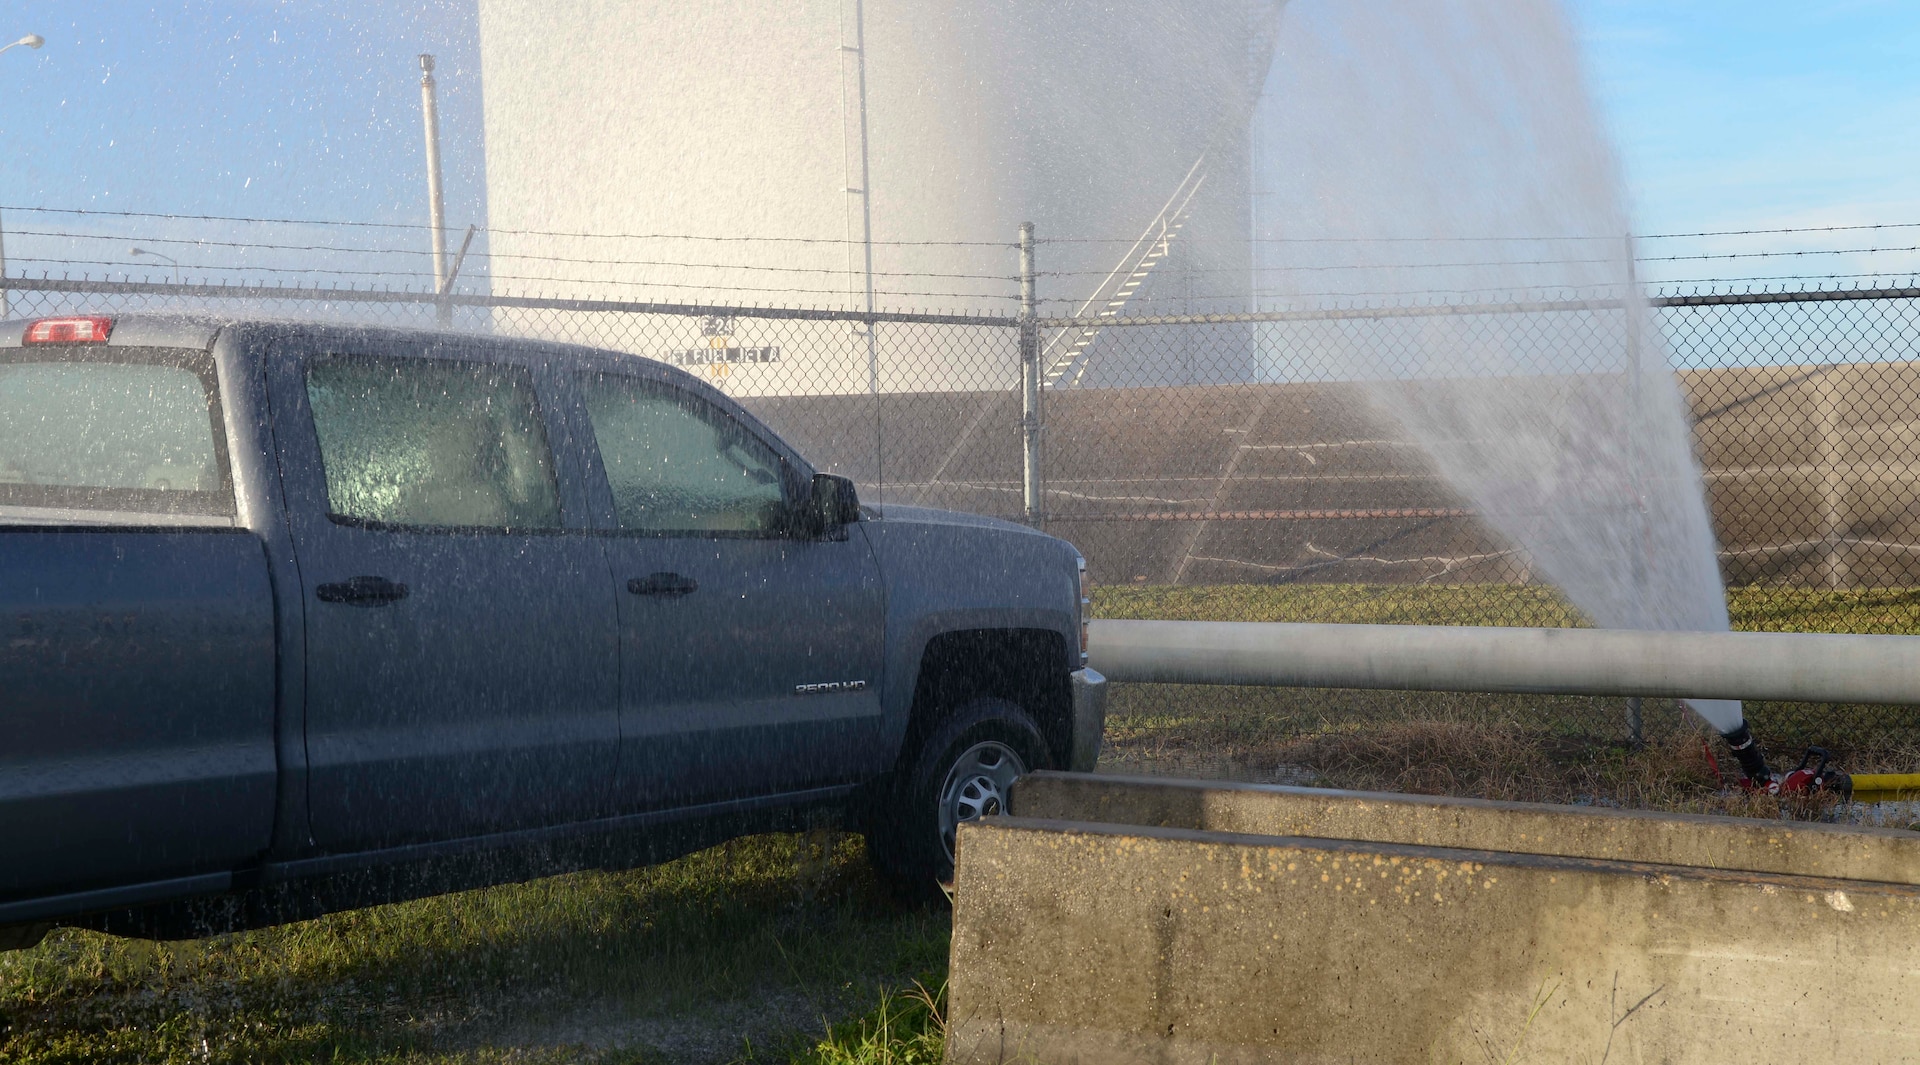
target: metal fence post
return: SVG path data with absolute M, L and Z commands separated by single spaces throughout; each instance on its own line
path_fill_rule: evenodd
M 1642 295 L 1637 274 L 1637 252 L 1632 234 L 1623 238 L 1626 281 L 1621 303 L 1626 331 L 1628 388 L 1629 392 L 1626 424 L 1628 473 L 1635 499 L 1640 537 L 1639 549 L 1630 560 L 1637 598 L 1644 609 L 1647 593 L 1649 558 L 1652 548 L 1652 533 L 1647 501 L 1641 481 L 1637 449 L 1642 409 L 1643 342 L 1640 299 Z M 1634 750 L 1645 746 L 1643 700 L 1636 696 L 1628 699 L 1626 711 L 1627 742 Z
M 1855 485 L 1842 477 L 1844 434 L 1840 375 L 1836 367 L 1828 367 L 1814 379 L 1814 401 L 1818 438 L 1820 540 L 1818 561 L 1821 585 L 1830 590 L 1844 590 L 1851 585 L 1847 539 L 1852 529 L 1847 510 L 1848 490 Z
M 1025 517 L 1029 524 L 1039 525 L 1044 519 L 1041 491 L 1041 460 L 1040 449 L 1042 372 L 1036 307 L 1034 245 L 1034 228 L 1032 222 L 1024 222 L 1019 229 L 1020 282 L 1019 341 L 1022 376 L 1023 493 Z
M 6 282 L 6 264 L 4 248 L 4 238 L 3 227 L 0 227 L 0 319 L 11 318 L 10 297 Z

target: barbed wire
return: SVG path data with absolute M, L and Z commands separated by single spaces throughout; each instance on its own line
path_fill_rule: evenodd
M 599 233 L 587 231 L 539 230 L 476 226 L 477 233 L 595 239 L 786 243 L 902 247 L 973 247 L 1018 248 L 1015 241 L 951 241 L 929 240 L 901 241 L 779 236 L 731 236 L 667 233 Z M 78 216 L 136 218 L 181 221 L 206 221 L 262 224 L 387 229 L 429 233 L 433 227 L 419 223 L 405 223 L 304 219 L 135 211 L 106 211 L 91 209 L 0 205 L 0 211 L 62 214 Z M 460 232 L 459 227 L 446 227 L 446 232 Z
M 129 235 L 76 233 L 65 231 L 24 229 L 12 231 L 11 235 L 50 238 L 243 250 L 315 252 L 333 254 L 398 255 L 414 257 L 432 257 L 433 251 L 426 249 L 384 248 L 346 248 L 330 245 L 306 245 Z M 467 259 L 545 262 L 594 266 L 633 266 L 739 270 L 788 273 L 833 274 L 864 277 L 869 271 L 844 266 L 826 267 L 794 267 L 739 263 L 707 263 L 672 260 L 608 259 L 504 253 L 470 249 Z M 1018 276 L 1008 274 L 988 274 L 874 270 L 871 276 L 936 278 L 950 280 L 983 280 L 1017 284 Z
M 839 266 L 797 267 L 735 262 L 720 263 L 665 259 L 612 259 L 469 252 L 469 257 L 596 266 L 634 266 L 832 275 L 941 278 L 1015 283 L 1019 277 L 1009 274 L 869 270 Z M 410 249 L 342 248 L 337 246 L 225 241 L 134 235 L 103 235 L 20 229 L 16 235 L 246 250 L 298 251 L 348 255 L 382 255 L 431 256 L 431 251 Z M 1269 265 L 1257 269 L 1275 271 L 1323 271 L 1336 270 L 1490 268 L 1528 266 L 1602 265 L 1621 261 L 1610 257 L 1582 259 L 1484 260 L 1436 262 Z M 1642 263 L 1753 259 L 1798 258 L 1821 255 L 1902 254 L 1920 252 L 1920 246 L 1813 249 L 1636 257 Z M 1164 276 L 1201 275 L 1245 275 L 1248 267 L 1206 268 L 1177 266 Z M 1037 271 L 1038 278 L 1106 276 L 1109 270 Z M 381 273 L 398 275 L 399 271 L 355 271 L 320 266 L 295 268 L 304 272 Z M 94 265 L 125 265 L 117 261 L 42 258 L 32 261 L 84 263 Z M 191 269 L 290 269 L 197 263 Z M 544 276 L 527 278 L 543 280 L 589 280 Z M 1835 275 L 1821 276 L 1874 276 L 1869 274 Z
M 585 286 L 610 286 L 672 292 L 695 288 L 704 292 L 740 292 L 849 297 L 865 295 L 864 286 L 856 292 L 846 287 L 826 289 L 783 286 L 691 285 L 600 278 L 588 279 L 556 277 L 541 275 L 491 274 L 489 280 Z M 249 272 L 288 275 L 314 275 L 401 279 L 394 284 L 409 280 L 416 282 L 422 280 L 414 275 L 384 271 L 341 269 L 321 267 L 279 267 L 250 265 L 245 268 Z M 875 296 L 980 299 L 1012 298 L 1010 293 L 874 289 Z M 52 259 L 11 256 L 9 261 L 19 263 L 49 263 L 59 266 L 96 266 L 116 268 L 130 280 L 125 263 L 100 260 Z M 206 271 L 211 275 L 231 272 L 228 268 L 182 263 L 176 268 L 183 274 L 187 271 Z
M 1003 284 L 1018 283 L 1015 275 L 956 272 L 867 270 L 838 266 L 800 267 L 742 263 L 714 263 L 664 259 L 608 259 L 470 252 L 468 256 L 488 260 L 544 262 L 597 267 L 637 267 L 837 276 L 855 280 L 866 276 L 950 280 L 977 280 Z M 49 230 L 17 230 L 17 236 L 219 248 L 248 251 L 288 251 L 348 255 L 431 256 L 431 251 L 411 249 L 358 248 L 129 235 L 88 234 Z M 1613 264 L 1622 260 L 1607 257 L 1583 259 L 1491 260 L 1439 262 L 1266 265 L 1252 272 L 1326 272 L 1352 270 L 1479 269 Z M 1920 252 L 1920 245 L 1885 248 L 1810 249 L 1636 257 L 1639 263 L 1794 258 L 1823 255 L 1904 254 Z M 280 267 L 180 263 L 180 269 L 225 271 L 250 269 L 265 272 L 331 273 L 346 276 L 412 276 L 399 271 L 320 266 Z M 1166 276 L 1248 274 L 1248 268 L 1175 267 Z M 607 279 L 550 275 L 492 274 L 497 277 L 552 282 L 596 283 Z M 119 260 L 14 257 L 21 261 L 113 266 L 126 264 Z M 1108 276 L 1108 270 L 1038 271 L 1038 278 L 1068 278 Z
M 473 282 L 569 289 L 746 294 L 795 297 L 857 298 L 865 293 L 864 278 L 889 279 L 902 287 L 875 287 L 872 295 L 896 301 L 918 299 L 1007 300 L 1019 279 L 1013 274 L 865 269 L 849 266 L 797 266 L 671 258 L 635 258 L 511 253 L 482 247 L 470 250 Z M 428 249 L 264 240 L 218 240 L 141 233 L 115 234 L 40 227 L 14 230 L 13 235 L 41 240 L 118 241 L 176 249 L 199 248 L 344 257 L 399 258 L 411 264 L 433 255 Z M 1626 261 L 1624 255 L 1583 258 L 1463 259 L 1438 262 L 1374 262 L 1275 264 L 1260 268 L 1184 266 L 1174 262 L 1155 280 L 1197 277 L 1315 274 L 1360 271 L 1486 270 L 1610 265 Z M 1377 287 L 1367 291 L 1292 291 L 1264 286 L 1228 295 L 1200 294 L 1198 304 L 1208 307 L 1250 298 L 1256 301 L 1438 299 L 1597 290 L 1607 284 L 1519 284 L 1477 286 Z M 211 276 L 256 275 L 366 280 L 369 285 L 432 292 L 422 269 L 370 269 L 342 266 L 174 263 L 171 270 Z M 1920 245 L 1886 247 L 1811 248 L 1635 256 L 1640 264 L 1792 260 L 1823 256 L 1909 255 L 1920 251 Z M 6 209 L 67 215 L 352 227 L 419 232 L 426 226 L 395 223 L 327 222 L 232 216 L 35 207 Z M 615 268 L 666 271 L 735 271 L 753 277 L 827 280 L 833 287 L 802 284 L 714 284 L 675 277 L 670 280 L 567 275 Z M 1652 280 L 1642 287 L 1836 281 L 1902 276 L 1914 271 L 1804 273 Z M 1920 222 L 1647 234 L 1637 239 L 1920 229 Z M 1496 237 L 1410 238 L 1275 238 L 1278 243 L 1423 244 L 1504 240 Z M 116 270 L 131 279 L 127 260 L 16 255 L 15 263 Z M 1128 301 L 1142 307 L 1195 306 L 1195 295 L 1156 291 L 1153 285 Z M 580 267 L 583 271 L 494 273 L 495 268 L 525 262 Z M 717 240 L 796 242 L 846 246 L 861 243 L 838 238 L 711 238 Z M 1040 271 L 1037 277 L 1066 280 L 1109 275 L 1106 269 Z M 902 242 L 922 246 L 1010 248 L 996 242 Z M 930 284 L 937 281 L 983 282 L 975 291 L 950 291 L 957 286 Z M 1080 303 L 1078 296 L 1043 296 L 1046 306 Z M 1092 243 L 1092 238 L 1055 238 L 1056 243 Z M 640 235 L 580 233 L 581 237 L 635 237 Z M 682 235 L 652 234 L 661 238 L 708 239 Z
M 1272 299 L 1426 297 L 1498 294 L 1521 292 L 1593 292 L 1621 286 L 1548 284 L 1529 285 L 1467 286 L 1300 291 L 1282 288 L 1257 288 L 1245 294 L 1189 294 L 1142 292 L 1131 297 L 1129 303 L 1142 305 L 1190 302 L 1213 303 L 1243 298 Z M 426 282 L 418 275 L 393 271 L 321 267 L 232 266 L 201 263 L 180 263 L 175 270 L 200 272 L 203 276 L 252 272 L 266 274 L 338 276 L 368 278 L 406 288 Z M 1920 271 L 1899 270 L 1814 274 L 1804 273 L 1710 277 L 1643 279 L 1642 288 L 1682 285 L 1825 281 L 1914 276 Z M 632 280 L 570 277 L 545 274 L 491 274 L 487 280 L 528 282 L 558 285 L 610 285 L 671 290 L 689 287 L 685 281 Z M 698 283 L 697 288 L 718 291 L 847 295 L 850 289 L 778 286 L 739 286 Z M 122 261 L 20 256 L 13 256 L 11 262 L 62 266 L 118 268 L 124 276 L 133 276 Z M 1012 293 L 960 292 L 904 289 L 875 289 L 876 295 L 1009 299 Z M 1083 303 L 1079 296 L 1042 296 L 1041 304 Z M 979 279 L 1011 284 L 1015 278 L 979 275 Z M 967 275 L 900 275 L 943 277 Z
M 231 241 L 133 234 L 90 233 L 57 230 L 30 229 L 9 229 L 6 234 L 13 237 L 30 236 L 43 238 L 129 242 L 137 244 L 161 244 L 257 250 L 320 252 L 351 254 L 400 255 L 429 258 L 434 252 L 426 248 L 368 248 L 321 244 L 287 244 L 267 242 Z M 469 258 L 483 256 L 486 252 L 475 250 L 469 252 Z
M 1819 255 L 1902 253 L 1920 252 L 1920 245 L 1886 248 L 1808 249 L 1779 251 L 1727 253 L 1709 253 L 1678 255 L 1637 257 L 1636 262 L 1665 262 L 1725 260 L 1801 257 Z
M 1882 223 L 1760 229 L 1701 231 L 1696 232 L 1640 235 L 1634 239 L 1679 239 L 1723 236 L 1778 235 L 1805 233 L 1819 233 L 1920 228 L 1920 222 L 1910 223 Z
M 1710 237 L 1834 233 L 1920 228 L 1920 222 L 1781 227 L 1636 234 L 1551 234 L 1236 238 L 1226 243 L 1330 244 L 1603 241 L 1687 239 Z M 563 237 L 590 239 L 787 243 L 908 247 L 947 247 L 1018 248 L 1017 242 L 1004 240 L 862 240 L 840 237 L 747 236 L 656 232 L 632 233 L 525 229 L 479 226 L 476 231 L 488 234 Z M 428 224 L 161 212 L 128 211 L 36 206 L 0 205 L 0 211 L 57 214 L 85 217 L 141 218 L 163 220 L 382 229 L 426 233 L 432 229 Z M 1038 244 L 1136 244 L 1140 237 L 1067 237 L 1039 237 Z
M 1302 291 L 1282 289 L 1257 289 L 1244 295 L 1204 296 L 1137 294 L 1128 303 L 1138 306 L 1230 303 L 1247 298 L 1269 301 L 1322 299 L 1363 300 L 1418 299 L 1482 296 L 1515 297 L 1529 299 L 1583 299 L 1616 297 L 1621 286 L 1505 286 Z M 1641 286 L 1650 295 L 1663 295 L 1676 286 L 1727 285 L 1779 282 L 1807 282 L 1876 279 L 1920 278 L 1920 271 L 1880 271 L 1867 273 L 1789 274 L 1649 280 Z M 342 275 L 373 278 L 370 288 L 382 278 L 396 279 L 382 288 L 409 292 L 420 279 L 388 272 L 249 266 L 248 270 L 261 273 Z M 489 280 L 649 288 L 664 292 L 684 290 L 684 286 L 657 282 L 559 278 L 543 275 L 492 275 Z M 846 296 L 862 294 L 844 289 L 701 285 L 702 291 Z M 1012 298 L 1010 293 L 875 289 L 875 296 L 928 297 L 999 300 Z M 34 262 L 66 266 L 126 267 L 122 262 L 12 257 L 14 263 Z M 1074 296 L 1040 297 L 1040 306 L 1075 305 L 1085 301 Z M 199 264 L 181 264 L 180 270 L 224 271 Z M 122 268 L 121 275 L 131 281 L 133 275 Z M 421 292 L 431 295 L 431 287 L 421 286 Z
M 1675 285 L 1730 284 L 1781 281 L 1816 281 L 1872 279 L 1892 279 L 1904 276 L 1910 279 L 1920 278 L 1920 271 L 1882 271 L 1867 273 L 1826 274 L 1785 274 L 1724 278 L 1667 279 L 1645 282 L 1656 289 Z
M 61 208 L 40 206 L 0 205 L 0 212 L 56 214 L 91 217 L 141 218 L 164 220 L 210 221 L 267 224 L 330 226 L 353 228 L 392 229 L 424 231 L 432 228 L 423 224 L 338 220 L 305 220 L 281 218 L 180 213 L 103 210 L 87 208 Z
M 1406 269 L 1452 269 L 1587 265 L 1605 265 L 1625 262 L 1623 258 L 1601 257 L 1582 259 L 1484 260 L 1476 261 L 1384 263 L 1376 262 L 1298 265 L 1274 264 L 1254 267 L 1205 268 L 1169 267 L 1169 276 L 1179 276 L 1186 273 L 1244 275 L 1263 272 L 1323 272 L 1341 270 Z M 1821 255 L 1896 253 L 1903 254 L 1920 252 L 1920 245 L 1884 248 L 1813 249 L 1732 253 L 1712 253 L 1635 257 L 1635 263 L 1782 258 Z M 1038 271 L 1037 277 L 1077 277 L 1110 276 L 1112 270 Z
M 1552 242 L 1614 242 L 1734 236 L 1807 234 L 1920 228 L 1920 222 L 1908 223 L 1885 223 L 1733 230 L 1708 230 L 1688 232 L 1634 234 L 1548 234 L 1322 237 L 1258 237 L 1225 239 L 1218 242 L 1239 245 L 1250 243 L 1269 244 L 1410 244 Z M 1040 244 L 1137 244 L 1141 238 L 1136 237 L 1045 237 L 1035 240 Z M 1192 243 L 1191 238 L 1182 238 L 1183 242 Z
M 1298 291 L 1283 289 L 1259 289 L 1230 296 L 1206 295 L 1199 296 L 1138 294 L 1128 300 L 1129 306 L 1188 304 L 1204 306 L 1237 303 L 1250 298 L 1263 303 L 1305 300 L 1420 300 L 1465 297 L 1494 297 L 1499 305 L 1511 300 L 1527 302 L 1579 301 L 1617 299 L 1627 286 L 1623 284 L 1584 286 L 1553 285 Z M 1899 270 L 1865 273 L 1793 274 L 1642 280 L 1640 286 L 1646 298 L 1661 298 L 1678 295 L 1680 286 L 1722 286 L 1774 282 L 1811 282 L 1870 279 L 1906 282 L 1902 287 L 1920 286 L 1920 270 Z M 1085 300 L 1068 296 L 1039 298 L 1039 305 L 1078 305 Z
M 1189 310 L 1104 318 L 1080 318 L 1041 314 L 1041 326 L 1049 329 L 1087 326 L 1206 326 L 1245 323 L 1387 317 L 1619 310 L 1619 295 L 1593 291 L 1538 292 L 1522 296 L 1517 289 L 1480 290 L 1498 297 L 1490 300 L 1417 300 L 1402 291 L 1375 297 L 1351 293 L 1326 293 L 1338 302 L 1318 305 L 1266 306 L 1247 311 Z M 455 293 L 448 297 L 456 307 L 681 315 L 724 314 L 753 318 L 999 326 L 1011 328 L 1021 321 L 1012 311 L 925 311 L 881 306 L 865 312 L 844 305 L 673 300 L 656 296 L 633 298 L 497 291 L 489 293 Z M 137 294 L 205 299 L 411 304 L 433 306 L 443 299 L 429 291 L 397 290 L 370 285 L 294 285 L 202 280 L 162 281 L 83 277 L 9 276 L 0 285 L 15 292 Z M 1679 292 L 1664 288 L 1647 294 L 1651 310 L 1807 302 L 1821 303 L 1893 300 L 1911 304 L 1920 294 L 1920 275 L 1904 285 L 1806 287 L 1735 291 Z M 903 293 L 980 299 L 980 294 Z M 1726 282 L 1715 278 L 1715 290 Z
M 254 264 L 239 267 L 193 263 L 171 264 L 169 269 L 183 272 L 193 270 L 221 273 L 250 272 L 280 274 L 323 274 L 327 275 L 392 278 L 419 280 L 418 275 L 387 270 L 370 270 L 328 267 L 279 267 Z M 129 264 L 119 260 L 80 259 L 8 255 L 8 263 L 44 263 L 59 266 L 99 266 L 125 269 Z

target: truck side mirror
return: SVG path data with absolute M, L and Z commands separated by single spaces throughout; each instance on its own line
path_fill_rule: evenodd
M 805 505 L 805 513 L 810 530 L 817 534 L 836 529 L 860 519 L 859 503 L 855 483 L 846 477 L 825 473 L 817 473 L 812 478 L 810 496 Z

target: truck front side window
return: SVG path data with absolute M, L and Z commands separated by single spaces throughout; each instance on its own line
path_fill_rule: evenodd
M 707 402 L 663 385 L 611 375 L 590 375 L 583 379 L 587 410 L 612 493 L 620 529 L 661 534 L 724 534 L 771 535 L 785 526 L 786 508 L 780 456 L 763 441 Z

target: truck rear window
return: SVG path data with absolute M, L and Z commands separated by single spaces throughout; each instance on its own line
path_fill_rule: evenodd
M 89 347 L 0 351 L 0 520 L 83 520 L 107 511 L 131 518 L 154 515 L 231 517 L 234 513 L 212 358 L 203 352 L 140 348 Z

